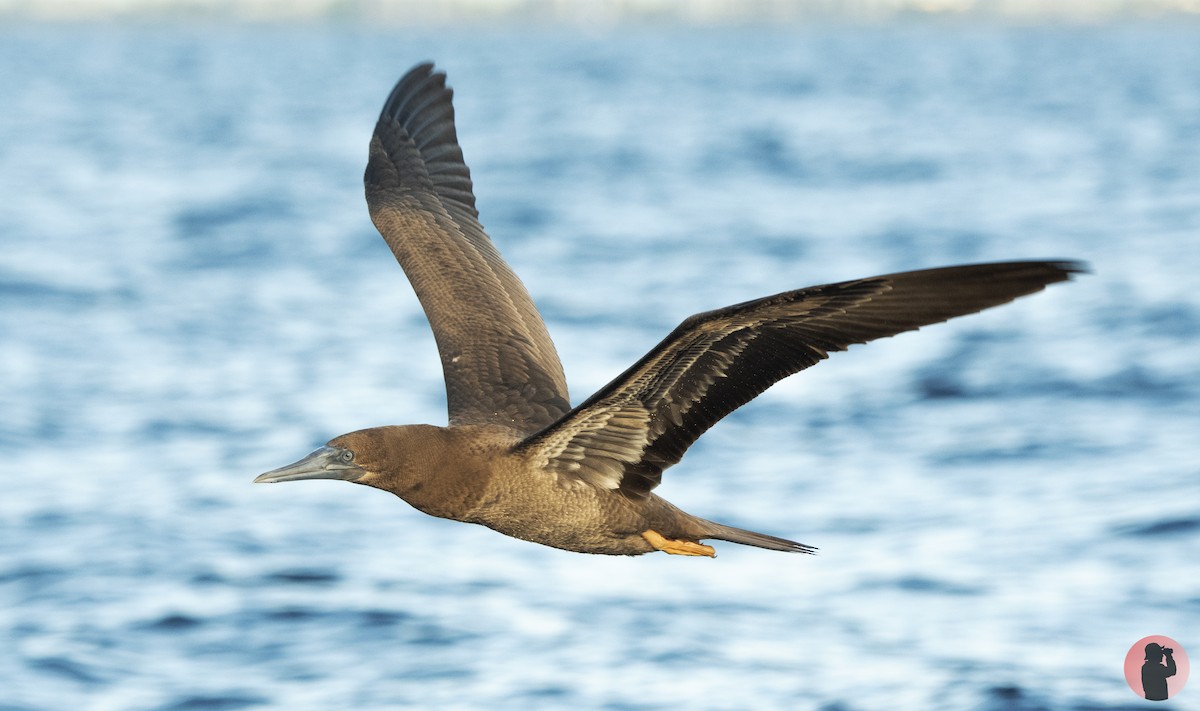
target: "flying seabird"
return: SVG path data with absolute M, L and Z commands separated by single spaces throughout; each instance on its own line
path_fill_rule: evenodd
M 798 289 L 691 316 L 627 370 L 576 407 L 571 407 L 564 373 L 551 338 L 526 289 L 501 256 L 479 223 L 469 171 L 457 140 L 451 90 L 432 64 L 421 64 L 402 76 L 385 103 L 372 137 L 364 180 L 370 217 L 409 278 L 432 327 L 443 367 L 448 401 L 449 426 L 416 425 L 376 427 L 341 435 L 296 463 L 260 475 L 256 483 L 335 478 L 389 491 L 429 515 L 484 525 L 506 535 L 570 551 L 633 556 L 659 550 L 672 554 L 714 556 L 714 549 L 700 540 L 716 539 L 781 551 L 813 552 L 813 546 L 725 525 L 687 514 L 653 493 L 663 474 L 705 430 L 779 380 L 822 361 L 831 352 L 1003 304 L 1086 270 L 1080 262 L 1036 261 L 979 264 L 912 271 Z

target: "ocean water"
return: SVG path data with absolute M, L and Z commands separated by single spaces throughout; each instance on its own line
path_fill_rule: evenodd
M 0 707 L 3 711 L 309 709 L 1019 709 L 1023 711 L 1143 708 L 1121 676 L 1126 649 L 1144 635 L 1165 634 L 1200 654 L 1200 62 L 1198 26 L 1007 27 L 928 23 L 857 27 L 576 30 L 530 28 L 412 30 L 345 26 L 13 25 L 0 26 Z M 425 58 L 448 70 L 484 225 L 534 295 L 558 344 L 576 402 L 623 369 L 688 314 L 791 288 L 911 268 L 996 259 L 1087 259 L 1095 273 L 1000 309 L 854 349 L 782 383 L 711 430 L 665 478 L 659 493 L 694 514 L 819 546 L 811 557 L 719 544 L 716 560 L 654 555 L 631 559 L 568 554 L 420 514 L 386 493 L 333 481 L 252 487 L 249 480 L 348 430 L 383 424 L 445 421 L 441 377 L 429 329 L 405 279 L 367 218 L 360 181 L 373 120 L 396 77 Z M 1196 680 L 1167 708 L 1200 708 Z

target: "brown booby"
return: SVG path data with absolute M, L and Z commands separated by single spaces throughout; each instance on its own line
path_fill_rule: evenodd
M 549 334 L 525 287 L 501 257 L 479 222 L 469 171 L 457 140 L 451 90 L 432 64 L 421 64 L 402 76 L 385 103 L 371 140 L 364 182 L 370 217 L 409 278 L 432 327 L 443 367 L 448 400 L 449 426 L 416 425 L 375 427 L 339 436 L 296 463 L 260 475 L 256 483 L 336 478 L 389 491 L 429 515 L 479 524 L 520 539 L 577 552 L 633 556 L 659 550 L 674 554 L 714 556 L 714 549 L 700 540 L 716 539 L 781 551 L 813 552 L 812 546 L 721 524 L 687 514 L 653 493 L 663 474 L 705 430 L 779 380 L 819 362 L 831 352 L 1003 304 L 1085 270 L 1082 264 L 1069 261 L 1031 261 L 966 265 L 891 274 L 794 290 L 691 316 L 637 362 L 578 406 L 570 406 L 564 373 Z

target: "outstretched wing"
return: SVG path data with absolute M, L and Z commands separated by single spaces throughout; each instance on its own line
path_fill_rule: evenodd
M 1074 262 L 1016 262 L 959 266 L 893 274 L 796 290 L 692 316 L 629 369 L 554 424 L 526 439 L 517 447 L 565 479 L 642 497 L 660 482 L 662 470 L 679 461 L 689 446 L 707 429 L 781 379 L 815 364 L 834 351 L 979 311 L 1040 290 L 1085 269 Z
M 470 175 L 457 141 L 451 90 L 445 86 L 445 74 L 433 72 L 433 64 L 422 64 L 409 71 L 396 85 L 383 108 L 372 137 L 364 184 L 371 218 L 409 278 L 433 329 L 444 372 L 451 425 L 500 423 L 530 433 L 558 420 L 570 407 L 564 374 L 552 341 L 526 289 L 499 254 L 478 221 Z

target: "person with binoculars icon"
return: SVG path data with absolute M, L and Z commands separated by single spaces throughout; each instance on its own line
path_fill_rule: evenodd
M 1166 700 L 1168 696 L 1167 678 L 1176 675 L 1176 663 L 1173 656 L 1175 650 L 1152 642 L 1145 645 L 1145 661 L 1141 670 L 1142 683 L 1144 696 L 1147 700 Z M 1165 655 L 1166 665 L 1162 664 Z

